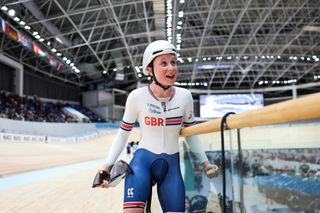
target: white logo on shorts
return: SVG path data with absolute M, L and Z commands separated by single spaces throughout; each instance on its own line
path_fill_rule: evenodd
M 133 188 L 128 188 L 127 193 L 127 197 L 129 198 L 134 196 L 133 190 L 135 189 Z

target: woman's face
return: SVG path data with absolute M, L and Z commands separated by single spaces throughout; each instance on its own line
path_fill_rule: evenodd
M 177 65 L 176 58 L 174 55 L 170 54 L 165 54 L 159 56 L 154 59 L 153 64 L 154 72 L 158 81 L 162 84 L 167 85 L 173 85 L 177 78 L 178 73 L 178 69 Z M 150 67 L 148 67 L 149 76 L 150 75 L 152 75 L 152 71 Z

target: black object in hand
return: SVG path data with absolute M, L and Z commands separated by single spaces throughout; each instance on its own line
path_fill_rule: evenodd
M 110 179 L 110 175 L 107 171 L 103 170 L 102 172 L 99 171 L 96 175 L 93 182 L 92 188 L 94 188 L 100 186 L 103 182 L 104 180 L 109 181 Z
M 132 174 L 134 173 L 132 169 L 129 164 L 122 160 L 119 160 L 113 165 L 111 170 L 109 174 L 107 171 L 103 170 L 102 173 L 100 172 L 97 173 L 94 179 L 92 187 L 93 188 L 100 186 L 103 182 L 105 180 L 109 182 L 108 184 L 110 187 L 114 187 L 122 181 L 122 180 L 126 175 L 127 174 Z

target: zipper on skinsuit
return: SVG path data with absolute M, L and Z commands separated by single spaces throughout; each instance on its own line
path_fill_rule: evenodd
M 162 101 L 161 104 L 161 105 L 163 109 L 163 113 L 164 125 L 162 129 L 162 147 L 164 150 L 165 146 L 164 148 L 165 144 L 165 137 L 166 121 L 166 113 L 167 109 L 166 102 Z

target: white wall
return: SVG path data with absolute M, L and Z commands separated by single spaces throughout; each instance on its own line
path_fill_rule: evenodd
M 23 121 L 19 121 L 8 119 L 0 118 L 0 132 L 12 133 L 27 134 L 44 136 L 67 137 L 86 134 L 88 133 L 98 131 L 94 123 L 55 123 L 37 122 Z

